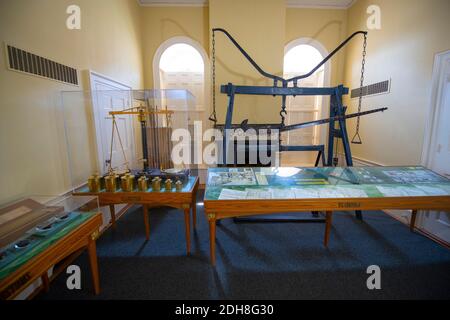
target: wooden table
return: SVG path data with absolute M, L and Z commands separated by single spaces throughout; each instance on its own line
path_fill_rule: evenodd
M 20 293 L 39 278 L 42 279 L 44 290 L 48 292 L 50 280 L 47 273 L 50 268 L 58 263 L 67 266 L 64 260 L 73 261 L 72 257 L 79 254 L 82 250 L 87 249 L 88 253 L 94 290 L 95 295 L 100 293 L 100 284 L 96 248 L 96 240 L 99 234 L 99 229 L 102 223 L 101 213 L 94 213 L 88 218 L 64 236 L 25 263 L 6 277 L 0 280 L 0 299 L 5 300 L 13 299 Z M 60 273 L 54 270 L 54 274 Z
M 308 211 L 323 211 L 327 214 L 324 238 L 324 245 L 328 247 L 332 222 L 332 211 L 403 209 L 413 209 L 410 228 L 413 232 L 418 210 L 437 210 L 450 211 L 450 180 L 421 167 L 356 167 L 354 168 L 218 168 L 209 169 L 204 201 L 205 213 L 209 222 L 211 263 L 215 266 L 216 221 L 221 219 L 266 214 Z M 253 174 L 255 180 L 248 178 Z
M 160 192 L 155 192 L 150 189 L 146 192 L 132 191 L 134 192 L 124 192 L 120 191 L 114 192 L 106 192 L 104 189 L 97 193 L 88 192 L 87 186 L 75 191 L 72 195 L 76 196 L 94 195 L 98 197 L 100 206 L 109 206 L 110 210 L 112 227 L 116 227 L 115 204 L 137 204 L 143 206 L 143 211 L 146 239 L 149 240 L 150 236 L 149 208 L 165 206 L 183 210 L 185 223 L 186 245 L 187 254 L 190 254 L 190 212 L 192 211 L 193 228 L 196 229 L 196 197 L 199 184 L 199 177 L 189 177 L 188 181 L 183 187 L 182 191 L 175 191 L 175 187 L 170 191 L 165 191 L 163 185 Z

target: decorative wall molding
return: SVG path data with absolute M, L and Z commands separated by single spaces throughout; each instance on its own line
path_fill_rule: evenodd
M 286 8 L 297 8 L 320 9 L 340 9 L 344 10 L 349 8 L 358 0 L 286 0 Z M 137 0 L 141 6 L 152 7 L 165 7 L 180 6 L 203 7 L 208 6 L 208 0 Z
M 345 10 L 350 8 L 357 0 L 286 0 L 287 8 L 297 8 L 320 9 L 332 9 Z
M 208 6 L 208 0 L 137 0 L 138 2 L 141 6 L 150 7 L 177 7 L 175 6 L 184 7 L 203 7 Z

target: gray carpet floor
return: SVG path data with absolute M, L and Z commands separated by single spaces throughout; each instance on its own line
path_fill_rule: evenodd
M 207 222 L 202 207 L 198 207 L 198 224 L 196 232 L 192 235 L 192 256 L 185 256 L 184 218 L 181 211 L 167 208 L 154 209 L 150 211 L 151 239 L 146 241 L 141 208 L 137 206 L 119 220 L 116 230 L 109 229 L 97 242 L 102 291 L 99 296 L 93 296 L 87 255 L 83 254 L 75 261 L 82 269 L 82 290 L 68 290 L 66 286 L 67 274 L 62 274 L 52 283 L 50 292 L 37 297 L 44 300 L 61 299 L 450 299 L 450 251 L 419 234 L 411 233 L 407 227 L 382 212 L 364 212 L 364 221 L 358 221 L 352 213 L 336 212 L 334 216 L 329 248 L 323 247 L 324 224 L 273 223 L 253 224 L 237 224 L 230 220 L 224 220 L 217 230 L 217 265 L 214 269 L 209 263 L 209 236 Z M 366 284 L 367 277 L 366 268 L 371 265 L 378 265 L 381 269 L 381 290 L 368 290 Z

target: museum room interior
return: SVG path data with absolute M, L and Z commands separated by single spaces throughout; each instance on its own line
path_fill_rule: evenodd
M 157 300 L 450 299 L 450 0 L 0 0 L 0 39 L 3 51 L 0 60 L 0 167 L 0 300 Z

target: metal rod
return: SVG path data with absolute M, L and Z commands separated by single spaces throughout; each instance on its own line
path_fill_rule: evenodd
M 285 81 L 290 82 L 295 82 L 298 80 L 302 79 L 307 78 L 313 74 L 323 65 L 333 56 L 343 47 L 354 37 L 359 34 L 367 35 L 368 32 L 364 31 L 357 31 L 350 36 L 343 42 L 325 58 L 315 67 L 309 72 L 306 74 L 288 79 Z
M 386 108 L 380 108 L 367 111 L 343 116 L 342 115 L 338 115 L 330 118 L 312 121 L 298 124 L 291 125 L 280 128 L 280 132 L 290 131 L 304 128 L 313 126 L 320 125 L 336 121 L 353 118 L 379 112 L 383 112 L 389 108 L 384 107 Z
M 268 78 L 270 78 L 274 80 L 283 82 L 286 81 L 282 78 L 278 76 L 270 74 L 262 69 L 250 56 L 239 44 L 227 31 L 221 28 L 213 28 L 212 31 L 215 32 L 221 32 L 225 34 L 229 39 L 244 56 L 260 74 Z
M 148 167 L 148 160 L 149 162 L 148 155 L 148 149 L 146 123 L 145 119 L 140 121 L 141 123 L 141 129 L 142 145 L 143 153 L 144 165 L 144 169 L 145 171 Z
M 221 28 L 213 28 L 212 31 L 215 32 L 221 32 L 225 34 L 229 39 L 244 56 L 260 74 L 266 77 L 274 80 L 275 82 L 278 81 L 282 82 L 284 86 L 288 83 L 292 82 L 296 83 L 297 80 L 303 79 L 309 77 L 323 65 L 353 38 L 358 34 L 362 34 L 367 35 L 367 31 L 358 31 L 352 34 L 315 67 L 309 72 L 307 74 L 287 79 L 271 74 L 263 70 L 250 56 L 239 44 L 227 31 Z

